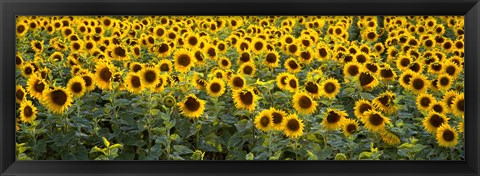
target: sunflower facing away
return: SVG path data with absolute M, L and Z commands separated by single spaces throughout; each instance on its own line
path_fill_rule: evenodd
M 190 94 L 186 96 L 184 101 L 182 102 L 177 103 L 177 104 L 179 107 L 182 114 L 189 118 L 194 119 L 198 119 L 204 113 L 205 107 L 205 101 L 198 98 L 193 94 Z

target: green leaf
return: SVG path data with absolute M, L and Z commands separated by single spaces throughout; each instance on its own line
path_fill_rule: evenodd
M 119 148 L 123 148 L 123 145 L 121 144 L 115 144 L 109 147 L 111 149 Z
M 181 145 L 174 145 L 173 147 L 175 152 L 173 152 L 177 155 L 180 155 L 193 153 L 193 151 L 189 148 L 185 146 Z
M 251 153 L 249 153 L 245 156 L 246 160 L 254 160 L 254 154 L 250 152 Z
M 108 147 L 110 146 L 110 143 L 106 138 L 102 136 L 102 139 L 105 146 Z

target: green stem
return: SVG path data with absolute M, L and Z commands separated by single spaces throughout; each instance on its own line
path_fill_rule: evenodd
M 272 136 L 272 130 L 271 130 L 267 133 L 269 133 L 268 148 L 268 155 L 271 156 L 271 147 L 273 134 Z
M 152 154 L 151 153 L 151 146 L 152 148 L 151 137 L 152 133 L 151 132 L 151 122 L 153 119 L 152 120 L 151 109 L 152 109 L 151 96 L 152 93 L 149 90 L 148 95 L 148 110 L 147 123 L 148 139 L 148 155 Z
M 199 147 L 199 143 L 200 137 L 199 132 L 200 134 L 200 129 L 197 129 L 197 127 L 199 124 L 199 119 L 195 119 L 195 120 L 194 124 L 195 122 L 196 136 L 196 149 L 200 148 Z
M 298 142 L 298 138 L 296 138 L 295 141 L 294 152 L 295 150 L 295 160 L 298 160 L 298 150 L 297 152 L 298 148 L 297 149 Z

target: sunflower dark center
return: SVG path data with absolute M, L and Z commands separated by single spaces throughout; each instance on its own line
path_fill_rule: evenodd
M 431 100 L 431 99 L 427 97 L 423 97 L 422 99 L 421 97 L 420 103 L 422 107 L 428 107 L 432 101 Z
M 241 92 L 240 95 L 240 99 L 243 104 L 248 105 L 254 104 L 253 103 L 253 95 L 252 93 L 248 91 L 249 92 Z
M 310 98 L 306 96 L 302 96 L 301 98 L 300 96 L 299 102 L 298 102 L 301 108 L 306 109 L 310 108 L 311 106 L 312 108 L 313 103 L 311 99 Z
M 243 87 L 244 83 L 243 79 L 242 79 L 238 77 L 234 77 L 236 78 L 233 78 L 233 85 L 236 87 Z
M 291 38 L 286 38 L 285 42 L 289 44 L 293 42 L 293 39 Z
M 292 78 L 289 82 L 289 86 L 293 88 L 297 88 L 297 82 L 293 79 Z
M 165 32 L 163 29 L 159 28 L 158 30 L 157 28 L 156 34 L 159 36 L 163 36 Z
M 370 39 L 374 39 L 376 36 L 377 35 L 373 32 L 369 32 L 367 35 L 368 38 Z
M 25 93 L 21 90 L 17 90 L 16 93 L 16 98 L 19 100 L 23 100 L 24 96 Z
M 34 90 L 37 92 L 41 92 L 39 93 L 43 92 L 43 91 L 45 88 L 45 84 L 43 82 L 39 81 L 37 81 L 34 85 Z
M 32 107 L 28 106 L 27 105 L 24 109 L 23 114 L 25 117 L 31 117 L 33 115 L 33 111 Z
M 221 61 L 222 65 L 224 66 L 228 66 L 229 64 L 229 62 L 228 61 L 224 59 L 224 60 Z
M 41 50 L 42 48 L 42 46 L 40 42 L 36 42 L 34 45 L 36 49 L 37 49 Z
M 308 82 L 305 87 L 306 91 L 313 94 L 317 94 L 319 90 L 318 86 L 312 82 Z
M 465 46 L 464 45 L 462 42 L 456 42 L 455 44 L 456 48 L 461 49 Z
M 443 111 L 443 107 L 441 105 L 437 104 L 436 103 L 433 107 L 433 110 L 438 113 L 442 113 Z
M 401 66 L 405 67 L 409 65 L 410 65 L 410 60 L 405 58 L 401 60 L 401 63 L 400 61 Z
M 33 71 L 31 67 L 26 67 L 25 69 L 25 73 L 28 75 L 30 75 Z
M 220 92 L 221 88 L 221 85 L 218 83 L 212 83 L 210 87 L 210 91 L 212 91 L 214 93 Z
M 160 70 L 163 71 L 169 72 L 168 71 L 170 70 L 168 64 L 164 63 L 160 66 Z
M 348 124 L 346 128 L 346 130 L 348 133 L 352 133 L 356 131 L 357 129 L 357 127 L 353 124 Z
M 242 53 L 240 60 L 243 62 L 247 62 L 250 61 L 250 55 L 247 53 Z
M 350 75 L 354 76 L 358 74 L 359 74 L 359 70 L 358 66 L 354 65 L 353 65 L 349 67 L 348 68 L 347 70 Z
M 225 45 L 223 44 L 219 44 L 218 47 L 219 50 L 223 51 L 225 49 Z
M 294 70 L 298 68 L 299 66 L 296 61 L 292 60 L 288 62 L 288 66 L 292 69 Z
M 370 114 L 369 121 L 373 126 L 378 126 L 382 124 L 384 120 L 379 114 L 372 114 L 371 116 Z
M 329 94 L 335 92 L 336 90 L 337 89 L 335 84 L 333 83 L 328 82 L 330 83 L 326 83 L 324 87 L 324 91 Z
M 464 100 L 460 100 L 456 105 L 457 109 L 458 110 L 464 112 Z
M 193 46 L 194 46 L 198 43 L 198 39 L 195 37 L 191 37 L 188 39 L 188 43 Z
M 450 42 L 445 42 L 443 46 L 444 48 L 448 50 L 449 49 L 453 46 L 452 45 Z
M 427 40 L 426 42 L 425 40 L 425 44 L 427 47 L 431 47 L 433 45 L 433 41 L 431 40 Z
M 296 45 L 290 45 L 288 48 L 289 52 L 294 53 L 296 52 L 298 48 L 297 47 Z
M 169 48 L 169 46 L 168 45 L 163 43 L 163 44 L 160 45 L 158 49 L 158 50 L 160 53 L 164 53 L 168 52 Z
M 366 68 L 370 71 L 373 72 L 377 72 L 378 68 L 377 65 L 371 63 L 367 63 L 369 64 L 366 64 Z
M 83 85 L 81 83 L 77 82 L 73 83 L 71 88 L 73 92 L 78 93 L 82 92 L 83 88 Z
M 452 65 L 448 66 L 447 65 L 446 72 L 446 73 L 450 75 L 451 76 L 453 76 L 455 74 L 456 70 L 455 66 L 450 66 Z
M 380 72 L 381 76 L 384 78 L 392 78 L 394 75 L 392 70 L 390 69 L 382 69 Z
M 260 123 L 262 127 L 267 127 L 270 123 L 270 119 L 266 116 L 262 116 L 260 120 Z
M 50 97 L 51 95 L 51 99 L 54 104 L 58 106 L 62 106 L 65 105 L 66 102 L 68 97 L 67 98 L 67 94 L 64 91 L 60 90 L 53 90 L 55 91 L 51 92 Z
M 327 116 L 327 122 L 331 124 L 336 123 L 339 121 L 340 121 L 341 116 L 337 113 L 333 111 L 330 111 L 328 115 Z
M 442 69 L 442 65 L 440 64 L 432 64 L 431 67 L 434 71 L 440 71 Z
M 364 86 L 369 84 L 374 81 L 374 77 L 369 74 L 365 73 L 361 73 L 359 78 L 361 86 Z
M 280 113 L 274 112 L 272 113 L 273 123 L 275 124 L 279 124 L 283 121 L 283 117 Z
M 253 72 L 253 68 L 250 66 L 248 65 L 243 68 L 243 72 L 248 75 L 249 75 Z
M 21 65 L 22 63 L 22 62 L 21 58 L 17 56 L 16 59 L 16 65 Z
M 287 128 L 292 131 L 296 131 L 300 129 L 300 125 L 298 121 L 299 120 L 294 119 L 290 119 L 287 123 Z
M 446 86 L 450 83 L 450 79 L 446 77 L 442 77 L 439 82 L 440 82 L 440 85 L 445 86 Z
M 263 47 L 264 46 L 262 42 L 256 42 L 254 45 L 255 49 L 257 50 L 261 50 Z
M 141 86 L 141 82 L 139 77 L 137 76 L 133 76 L 130 81 L 133 87 L 135 88 L 139 88 Z
M 266 61 L 269 63 L 275 63 L 277 60 L 277 56 L 276 55 L 272 53 L 268 53 L 266 57 Z
M 91 85 L 92 85 L 92 78 L 88 76 L 84 76 L 82 77 L 85 82 L 85 84 L 87 87 Z
M 322 58 L 326 57 L 328 53 L 327 52 L 325 48 L 320 48 L 319 50 L 319 54 Z
M 448 142 L 453 141 L 455 136 L 453 132 L 449 130 L 445 130 L 442 135 L 443 139 Z
M 412 83 L 413 83 L 413 87 L 417 90 L 420 90 L 424 88 L 425 84 L 423 80 L 421 79 L 414 79 Z
M 115 55 L 122 57 L 126 57 L 126 52 L 124 48 L 120 47 L 116 47 L 114 51 L 115 53 Z
M 416 72 L 420 71 L 420 65 L 417 63 L 415 63 L 409 67 L 412 71 Z
M 102 81 L 109 82 L 112 76 L 112 72 L 109 72 L 111 71 L 107 68 L 104 68 L 100 70 L 100 79 L 101 77 Z
M 381 104 L 385 106 L 389 106 L 389 96 L 383 96 L 378 99 Z
M 24 32 L 25 30 L 25 26 L 23 25 L 19 25 L 17 28 L 17 32 L 20 33 Z
M 144 74 L 145 79 L 148 83 L 152 83 L 157 80 L 157 75 L 154 71 L 148 70 L 150 71 L 146 71 Z
M 286 85 L 287 84 L 286 80 L 287 78 L 288 77 L 284 76 L 280 78 L 280 82 L 282 85 Z
M 412 75 L 408 74 L 407 74 L 403 76 L 402 80 L 405 84 L 409 84 L 410 82 L 411 77 L 412 79 Z
M 76 50 L 80 49 L 80 44 L 76 43 L 74 43 L 73 46 L 74 49 Z
M 181 54 L 178 58 L 178 63 L 182 66 L 186 67 L 191 63 L 190 58 L 189 56 L 185 54 Z
M 431 116 L 429 120 L 430 124 L 433 126 L 438 128 L 438 127 L 444 123 L 444 119 L 439 116 L 436 114 L 435 114 Z
M 211 48 L 210 47 L 207 51 L 207 54 L 212 57 L 216 56 L 216 52 L 215 49 Z
M 311 54 L 308 52 L 302 52 L 301 55 L 302 58 L 306 60 L 310 60 L 311 58 Z
M 197 111 L 200 107 L 200 102 L 198 102 L 195 98 L 191 97 L 188 97 L 186 103 L 185 101 L 185 106 L 188 110 L 193 112 Z
M 360 55 L 356 57 L 357 62 L 361 63 L 365 63 L 367 60 L 366 56 L 364 55 Z

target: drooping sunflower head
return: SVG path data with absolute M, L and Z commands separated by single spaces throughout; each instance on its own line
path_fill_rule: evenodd
M 257 99 L 258 99 L 256 94 L 254 93 L 253 89 L 249 88 L 245 88 L 241 89 L 233 91 L 233 97 L 235 105 L 238 109 L 242 109 L 250 111 L 254 111 L 256 106 Z
M 439 145 L 439 146 L 451 148 L 455 147 L 458 143 L 458 138 L 459 140 L 458 134 L 456 129 L 451 127 L 447 124 L 445 123 L 438 128 L 436 134 L 436 138 Z
M 43 97 L 42 104 L 44 104 L 47 108 L 49 110 L 57 114 L 62 114 L 71 106 L 72 100 L 72 96 L 69 91 L 63 88 L 59 87 L 54 87 L 56 88 L 50 89 L 44 93 L 46 94 Z
M 342 125 L 342 130 L 345 136 L 347 136 L 347 137 L 356 132 L 359 130 L 359 125 L 356 119 L 345 118 L 344 123 Z
M 303 131 L 304 125 L 302 120 L 298 119 L 298 116 L 295 114 L 289 114 L 285 119 L 283 123 L 284 128 L 283 129 L 285 135 L 290 138 L 297 138 L 303 135 Z
M 348 115 L 346 112 L 346 111 L 328 108 L 327 107 L 327 111 L 325 113 L 324 120 L 323 118 L 322 125 L 328 130 L 336 130 L 343 126 L 344 121 Z
M 221 79 L 218 78 L 214 78 L 208 82 L 206 88 L 208 94 L 213 97 L 218 97 L 224 94 L 225 90 L 226 90 L 224 81 Z
M 431 112 L 427 114 L 422 122 L 424 127 L 426 130 L 427 131 L 431 133 L 435 133 L 438 127 L 439 128 L 442 124 L 446 123 L 447 125 L 448 123 L 449 118 L 448 118 L 443 114 L 438 113 L 431 111 L 433 112 Z
M 451 106 L 452 111 L 456 116 L 464 118 L 464 106 L 465 102 L 464 97 L 464 93 L 462 93 L 458 95 L 453 99 L 453 104 Z
M 382 115 L 381 113 L 375 110 L 370 110 L 366 112 L 365 113 L 365 117 L 361 119 L 364 124 L 365 124 L 365 128 L 373 132 L 377 132 L 382 130 L 385 128 L 385 124 L 390 123 L 390 120 Z
M 86 84 L 84 80 L 81 76 L 76 76 L 72 78 L 71 78 L 68 83 L 66 89 L 75 97 L 79 97 L 83 96 L 86 91 Z
M 370 110 L 374 109 L 374 107 L 369 100 L 363 99 L 361 99 L 357 101 L 356 100 L 354 110 L 354 114 L 357 118 L 361 119 L 365 117 L 364 115 L 365 115 L 364 113 Z
M 333 100 L 340 91 L 340 85 L 338 81 L 334 78 L 330 78 L 326 80 L 320 85 L 322 94 L 323 95 Z
M 262 110 L 255 118 L 254 123 L 256 128 L 264 132 L 267 132 L 273 129 L 273 119 L 271 114 L 269 110 Z
M 186 96 L 184 101 L 177 103 L 177 104 L 179 107 L 182 114 L 189 118 L 194 119 L 198 119 L 204 113 L 205 107 L 205 101 L 198 98 L 193 94 L 190 94 Z
M 300 114 L 311 114 L 315 112 L 316 111 L 317 103 L 311 96 L 304 92 L 297 92 L 293 97 L 292 104 L 296 111 Z
M 29 123 L 33 123 L 37 116 L 37 109 L 30 100 L 24 100 L 20 105 L 20 118 L 22 122 Z
M 382 141 L 387 144 L 390 145 L 396 145 L 400 144 L 401 141 L 397 134 L 394 133 L 387 130 L 382 130 L 384 131 L 380 132 Z
M 287 114 L 285 111 L 276 109 L 277 108 L 271 107 L 269 110 L 269 112 L 272 117 L 272 129 L 280 131 L 284 129 L 283 122 L 286 120 Z
M 194 58 L 193 54 L 189 51 L 185 49 L 178 49 L 174 54 L 174 61 L 175 69 L 179 72 L 186 72 L 190 70 L 194 65 L 196 60 Z

